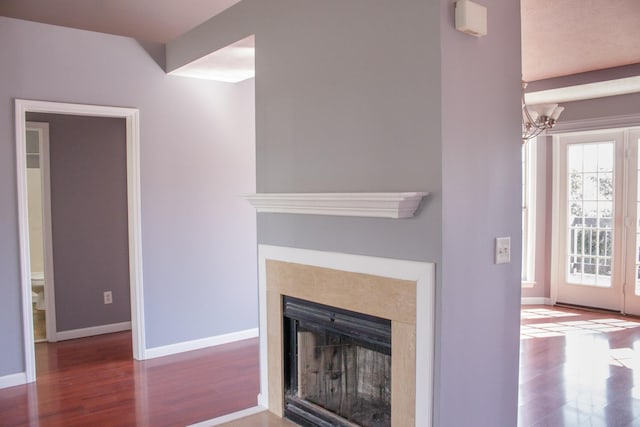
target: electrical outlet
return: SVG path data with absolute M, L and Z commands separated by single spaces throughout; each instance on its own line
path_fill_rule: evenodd
M 104 304 L 111 304 L 112 302 L 112 292 L 110 291 L 105 291 L 104 294 Z
M 499 264 L 510 263 L 510 237 L 498 237 L 495 241 L 495 264 Z

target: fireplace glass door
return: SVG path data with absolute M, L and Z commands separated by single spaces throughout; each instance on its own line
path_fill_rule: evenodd
M 286 361 L 285 372 L 285 416 L 304 426 L 352 426 L 377 427 L 390 426 L 391 410 L 391 325 L 389 320 L 378 318 L 292 298 L 285 297 L 284 303 L 285 347 Z

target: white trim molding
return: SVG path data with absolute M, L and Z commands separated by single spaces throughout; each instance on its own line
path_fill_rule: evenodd
M 409 218 L 413 216 L 423 198 L 429 194 L 425 192 L 377 192 L 375 193 L 265 193 L 249 194 L 241 196 L 252 204 L 258 213 L 281 213 L 300 214 L 365 217 L 390 218 Z
M 552 305 L 551 303 L 551 299 L 546 297 L 522 297 L 521 304 L 522 305 Z
M 612 129 L 632 127 L 640 126 L 640 114 L 629 114 L 631 115 L 626 115 L 603 117 L 557 122 L 553 129 L 546 130 L 546 135 L 555 135 L 565 133 Z
M 193 424 L 186 427 L 213 427 L 221 425 L 244 418 L 260 413 L 267 411 L 268 409 L 260 406 L 256 406 L 238 411 L 225 415 Z
M 536 252 L 537 194 L 536 180 L 537 174 L 537 159 L 538 139 L 534 138 L 523 146 L 524 154 L 523 194 L 524 198 L 523 202 L 522 259 L 522 277 L 523 287 L 532 287 L 535 283 Z M 525 284 L 532 284 L 528 286 Z
M 221 345 L 234 342 L 258 337 L 258 327 L 246 330 L 199 339 L 147 349 L 145 353 L 145 359 L 149 359 L 161 357 L 199 349 Z
M 123 322 L 97 326 L 77 329 L 65 331 L 57 332 L 55 336 L 55 341 L 60 341 L 81 338 L 117 332 L 126 331 L 131 329 L 131 322 L 127 321 L 128 322 Z
M 614 96 L 630 94 L 640 92 L 640 76 L 633 76 L 613 80 L 601 81 L 577 85 L 526 93 L 525 96 L 525 103 L 530 104 L 560 103 Z
M 25 372 L 20 372 L 22 373 L 13 374 L 0 377 L 0 389 L 21 385 L 26 384 L 27 382 L 27 376 Z

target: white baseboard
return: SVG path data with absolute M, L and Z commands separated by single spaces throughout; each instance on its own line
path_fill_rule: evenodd
M 0 377 L 0 389 L 5 388 L 26 384 L 26 372 L 21 373 L 13 374 Z
M 521 301 L 521 305 L 551 305 L 551 299 L 546 297 L 523 297 Z
M 265 398 L 264 398 L 262 393 L 258 393 L 257 398 L 257 400 L 258 406 L 267 407 L 268 407 L 268 401 L 267 403 Z
M 86 337 L 110 333 L 125 331 L 131 329 L 131 321 L 104 325 L 73 330 L 58 332 L 56 334 L 56 341 L 61 341 L 66 340 Z
M 229 343 L 257 337 L 258 335 L 258 328 L 245 330 L 211 337 L 162 346 L 146 349 L 145 354 L 145 359 L 149 359 L 171 355 L 180 353 Z
M 218 417 L 187 426 L 188 427 L 211 427 L 216 426 L 233 421 L 253 415 L 262 412 L 266 411 L 267 409 L 261 406 L 257 406 L 239 411 L 226 415 Z

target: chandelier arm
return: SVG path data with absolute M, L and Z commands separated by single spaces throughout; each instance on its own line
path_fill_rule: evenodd
M 526 141 L 538 136 L 546 130 L 554 127 L 558 117 L 565 108 L 554 104 L 555 108 L 549 115 L 540 114 L 536 111 L 537 115 L 535 121 L 525 101 L 525 90 L 527 83 L 522 81 L 521 101 L 522 107 L 522 137 L 523 145 Z M 545 104 L 540 107 L 550 107 L 551 104 L 547 105 Z M 561 109 L 556 114 L 557 108 Z M 547 112 L 545 108 L 544 112 Z

